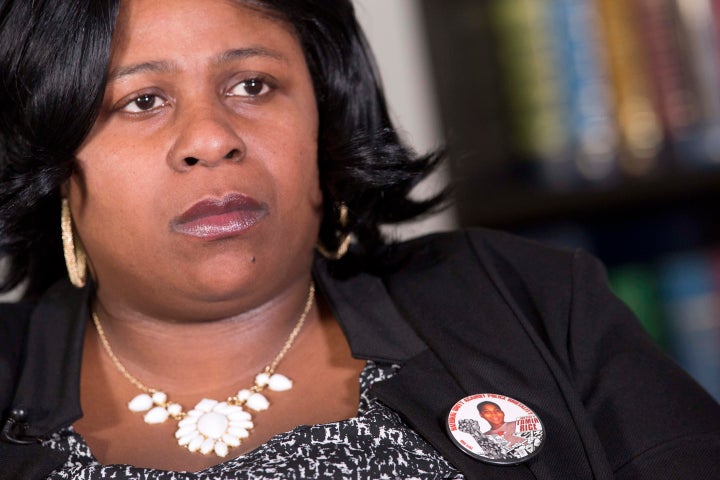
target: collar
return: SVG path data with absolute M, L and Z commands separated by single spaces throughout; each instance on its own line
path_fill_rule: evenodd
M 74 288 L 68 281 L 62 281 L 51 287 L 42 297 L 30 317 L 26 341 L 25 356 L 12 408 L 23 424 L 15 436 L 30 437 L 44 437 L 56 430 L 70 425 L 82 416 L 79 399 L 80 369 L 84 334 L 89 316 L 88 301 L 91 289 L 90 284 L 82 289 Z
M 403 364 L 408 360 L 428 348 L 403 318 L 388 292 L 382 278 L 369 273 L 361 272 L 347 278 L 336 278 L 331 275 L 329 261 L 317 257 L 314 268 L 314 276 L 321 290 L 328 302 L 347 339 L 354 357 L 364 359 L 392 363 Z

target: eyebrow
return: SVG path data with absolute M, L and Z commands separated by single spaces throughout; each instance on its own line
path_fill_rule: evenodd
M 176 63 L 167 61 L 151 61 L 125 66 L 120 66 L 111 70 L 108 77 L 108 82 L 118 81 L 121 78 L 140 73 L 165 73 L 178 71 L 179 67 Z M 281 61 L 285 63 L 289 63 L 287 57 L 277 51 L 263 47 L 247 47 L 249 48 L 232 49 L 221 53 L 211 60 L 212 66 L 220 66 L 229 62 L 254 57 L 262 57 L 274 59 Z
M 285 63 L 289 63 L 289 59 L 281 53 L 277 51 L 263 47 L 247 47 L 249 48 L 234 49 L 228 50 L 218 55 L 212 62 L 213 64 L 217 66 L 236 60 L 240 60 L 251 57 L 262 57 L 269 58 L 281 61 Z
M 177 66 L 170 62 L 162 61 L 153 61 L 151 62 L 146 62 L 125 66 L 117 67 L 111 70 L 108 76 L 108 83 L 118 80 L 121 78 L 140 73 L 163 73 L 178 70 Z

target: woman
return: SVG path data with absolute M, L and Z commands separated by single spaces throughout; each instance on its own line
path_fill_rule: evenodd
M 6 478 L 584 478 L 670 478 L 678 472 L 695 479 L 716 473 L 720 449 L 718 405 L 656 350 L 626 309 L 606 291 L 601 266 L 585 254 L 555 251 L 496 232 L 478 231 L 434 236 L 399 245 L 384 245 L 377 225 L 410 219 L 442 203 L 442 197 L 415 203 L 406 194 L 434 167 L 437 157 L 413 159 L 392 130 L 372 63 L 349 2 L 317 0 L 39 1 L 5 1 L 1 4 L 2 86 L 0 181 L 2 250 L 12 265 L 4 290 L 27 278 L 26 299 L 0 309 L 0 407 L 3 413 L 0 456 Z M 517 468 L 498 467 L 467 455 L 450 440 L 443 425 L 453 402 L 478 391 L 497 391 L 526 403 L 543 419 L 548 439 L 541 452 Z

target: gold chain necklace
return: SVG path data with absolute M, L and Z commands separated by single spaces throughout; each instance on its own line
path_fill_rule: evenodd
M 292 389 L 292 381 L 283 375 L 274 372 L 277 366 L 292 346 L 310 311 L 314 300 L 315 283 L 311 282 L 307 299 L 303 311 L 290 335 L 277 355 L 255 378 L 254 385 L 221 402 L 211 399 L 203 399 L 191 410 L 186 412 L 180 404 L 170 401 L 166 393 L 145 385 L 128 372 L 112 350 L 96 313 L 92 311 L 92 318 L 99 335 L 102 345 L 116 367 L 125 378 L 143 392 L 132 399 L 128 404 L 129 411 L 138 413 L 145 412 L 144 421 L 149 424 L 160 424 L 171 418 L 178 421 L 178 426 L 175 436 L 179 445 L 193 452 L 208 454 L 213 452 L 220 457 L 226 457 L 229 447 L 237 447 L 247 438 L 254 427 L 251 413 L 244 408 L 258 412 L 269 409 L 270 403 L 261 392 L 266 388 L 272 391 L 286 391 Z

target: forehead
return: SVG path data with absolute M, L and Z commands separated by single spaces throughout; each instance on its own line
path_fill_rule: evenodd
M 287 55 L 302 53 L 299 41 L 292 26 L 277 13 L 261 8 L 257 2 L 245 2 L 240 0 L 122 0 L 120 11 L 113 39 L 113 49 L 112 62 L 135 61 L 137 57 L 176 55 L 189 58 L 194 54 L 213 51 L 218 52 L 237 47 L 238 42 L 247 44 L 258 43 L 274 46 L 287 51 Z

